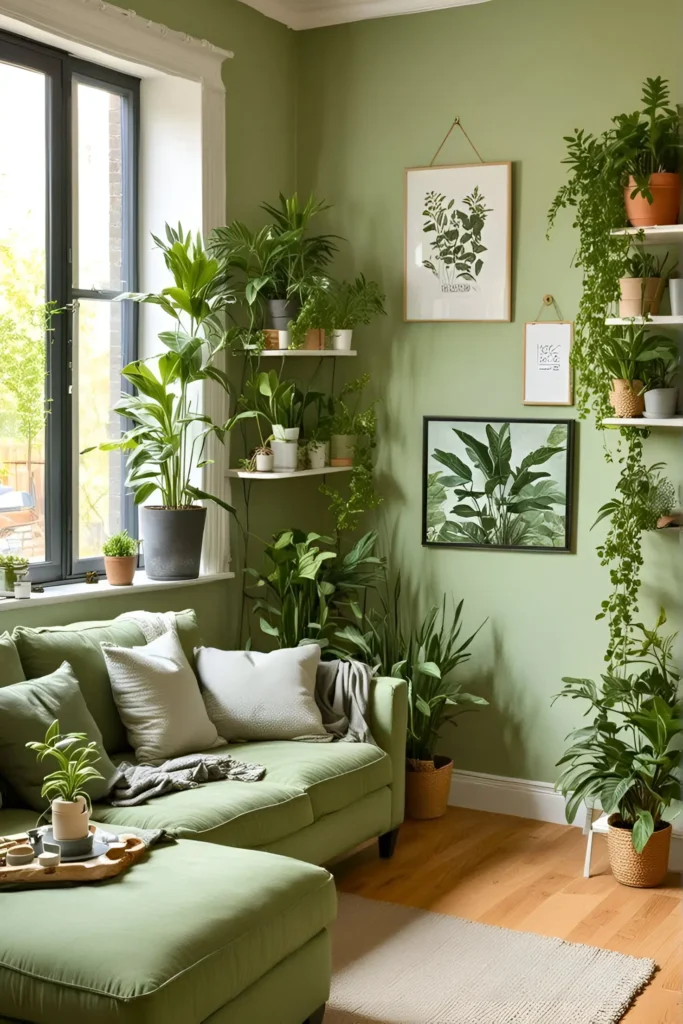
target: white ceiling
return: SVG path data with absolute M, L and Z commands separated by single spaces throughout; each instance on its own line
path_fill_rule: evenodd
M 356 21 L 423 12 L 478 3 L 487 2 L 487 0 L 241 0 L 246 4 L 295 30 L 302 30 Z

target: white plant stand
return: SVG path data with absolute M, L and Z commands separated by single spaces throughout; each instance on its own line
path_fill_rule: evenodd
M 601 812 L 598 818 L 593 821 L 593 816 L 595 812 L 593 808 L 586 806 L 586 815 L 583 832 L 587 837 L 587 844 L 583 875 L 585 879 L 591 877 L 591 864 L 593 840 L 595 834 L 608 835 L 608 815 Z

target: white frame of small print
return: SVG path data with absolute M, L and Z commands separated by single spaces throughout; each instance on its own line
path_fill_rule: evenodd
M 408 322 L 510 322 L 511 315 L 511 162 L 407 168 L 405 175 L 405 224 L 404 319 Z
M 573 406 L 573 375 L 570 358 L 573 341 L 573 322 L 563 321 L 535 321 L 525 323 L 524 342 L 523 398 L 523 404 L 530 406 Z

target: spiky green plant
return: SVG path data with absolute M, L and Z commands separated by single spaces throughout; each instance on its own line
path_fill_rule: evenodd
M 74 802 L 79 797 L 83 797 L 91 809 L 91 800 L 86 787 L 87 782 L 105 778 L 93 765 L 100 760 L 95 741 L 87 742 L 87 735 L 83 733 L 60 733 L 59 721 L 55 719 L 48 729 L 43 742 L 37 741 L 27 742 L 26 747 L 36 752 L 38 762 L 42 761 L 49 757 L 57 762 L 59 768 L 46 776 L 41 791 L 41 796 L 51 801 L 57 799 Z M 76 745 L 85 742 L 84 746 Z

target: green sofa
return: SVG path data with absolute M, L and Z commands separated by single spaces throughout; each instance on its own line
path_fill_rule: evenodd
M 0 1021 L 29 1021 L 38 1024 L 110 1024 L 297 1024 L 318 1019 L 329 989 L 329 929 L 335 914 L 334 880 L 320 865 L 377 836 L 381 855 L 390 857 L 402 817 L 407 704 L 405 683 L 382 678 L 373 681 L 370 712 L 373 734 L 378 744 L 263 742 L 230 746 L 233 756 L 267 767 L 263 782 L 215 782 L 126 809 L 95 804 L 93 820 L 112 831 L 164 828 L 179 840 L 176 844 L 157 848 L 133 869 L 108 883 L 77 888 L 0 893 Z M 112 760 L 132 759 L 114 703 L 100 646 L 103 641 L 126 646 L 145 644 L 143 633 L 132 619 L 36 629 L 17 627 L 10 642 L 0 643 L 0 686 L 47 674 L 69 660 Z M 35 811 L 5 805 L 0 812 L 0 836 L 20 832 L 35 824 Z M 177 613 L 178 632 L 189 659 L 201 641 L 194 612 Z

